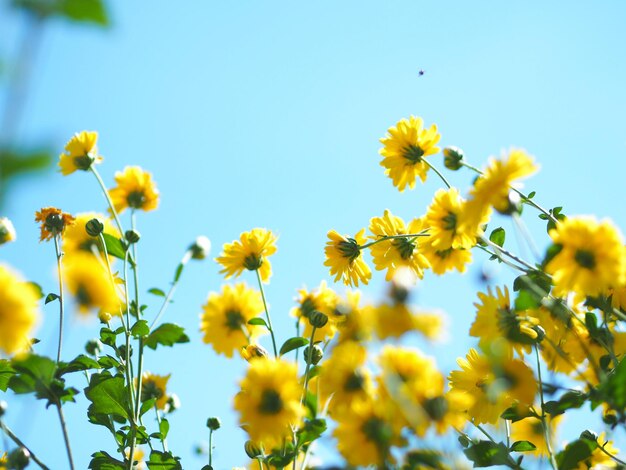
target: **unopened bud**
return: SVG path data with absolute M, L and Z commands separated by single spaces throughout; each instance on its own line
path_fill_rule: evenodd
M 104 224 L 100 220 L 96 218 L 92 218 L 85 224 L 85 229 L 88 235 L 92 237 L 98 237 L 104 230 Z
M 211 243 L 209 239 L 205 236 L 199 236 L 189 248 L 191 255 L 192 259 L 198 260 L 202 260 L 206 258 L 210 252 L 211 248 Z
M 0 245 L 10 242 L 14 241 L 16 238 L 16 234 L 15 229 L 11 221 L 7 218 L 0 218 Z
M 463 151 L 458 147 L 450 146 L 443 149 L 444 159 L 444 164 L 447 169 L 455 171 L 461 168 L 462 164 L 461 163 L 464 157 Z
M 325 326 L 327 324 L 328 320 L 328 316 L 321 312 L 317 311 L 313 311 L 310 315 L 309 318 L 309 322 L 313 327 L 317 328 L 321 328 Z
M 584 430 L 580 435 L 580 439 L 583 439 L 595 442 L 597 442 L 598 435 L 594 432 L 590 430 Z
M 262 456 L 262 451 L 261 447 L 257 445 L 257 444 L 250 440 L 249 440 L 245 442 L 244 448 L 245 452 L 249 458 L 254 459 L 260 456 Z
M 522 204 L 520 196 L 514 191 L 510 191 L 502 206 L 495 208 L 499 213 L 504 215 L 521 214 L 522 208 Z
M 304 356 L 306 363 L 316 365 L 320 362 L 324 354 L 322 349 L 317 344 L 312 347 L 308 346 L 304 349 Z
M 137 243 L 140 240 L 141 236 L 139 232 L 135 230 L 127 230 L 125 233 L 125 239 L 131 244 Z
M 95 357 L 102 353 L 103 348 L 103 344 L 97 339 L 92 339 L 87 342 L 85 346 L 85 351 L 90 355 Z
M 21 470 L 25 468 L 29 465 L 31 456 L 29 451 L 25 447 L 20 447 L 15 449 L 8 455 L 7 462 L 7 468 L 18 470 Z
M 212 418 L 208 418 L 206 425 L 210 430 L 214 431 L 218 430 L 221 426 L 221 422 L 219 418 L 215 417 L 210 417 Z

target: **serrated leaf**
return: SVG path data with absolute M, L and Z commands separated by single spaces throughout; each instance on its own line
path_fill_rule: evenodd
M 503 247 L 505 241 L 506 235 L 505 231 L 502 227 L 498 227 L 492 231 L 489 237 L 489 240 L 497 245 L 501 247 Z
M 517 441 L 512 444 L 510 448 L 510 451 L 517 452 L 524 452 L 533 451 L 537 448 L 536 447 L 532 442 L 525 440 L 521 440 L 523 441 Z
M 45 304 L 47 304 L 56 300 L 60 298 L 59 295 L 58 295 L 54 293 L 50 293 L 46 296 L 45 300 Z
M 150 333 L 144 342 L 144 345 L 152 349 L 156 349 L 158 345 L 167 346 L 172 346 L 175 344 L 186 343 L 190 341 L 189 337 L 185 334 L 184 330 L 181 326 L 171 323 L 166 323 L 161 325 Z
M 134 338 L 144 338 L 148 336 L 150 332 L 150 329 L 147 320 L 138 320 L 132 327 L 130 332 Z
M 155 288 L 150 288 L 147 292 L 156 296 L 165 297 L 166 295 L 164 291 L 158 288 L 154 287 Z
M 263 326 L 269 329 L 269 328 L 266 322 L 263 318 L 259 317 L 255 317 L 248 321 L 248 324 L 253 325 L 259 326 Z
M 90 402 L 89 411 L 95 414 L 100 414 L 111 415 L 130 420 L 132 415 L 131 408 L 127 391 L 125 387 L 125 379 L 121 376 L 111 376 L 107 374 L 92 374 L 89 385 L 85 390 L 85 395 Z
M 279 353 L 281 356 L 293 350 L 300 348 L 309 344 L 309 340 L 305 338 L 301 337 L 292 337 L 285 341 L 281 347 Z

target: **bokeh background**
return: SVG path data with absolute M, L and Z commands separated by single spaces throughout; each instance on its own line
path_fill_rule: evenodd
M 298 288 L 332 280 L 323 264 L 323 248 L 329 228 L 352 235 L 387 208 L 406 219 L 422 215 L 441 183 L 432 172 L 427 183 L 400 195 L 379 167 L 379 138 L 400 119 L 413 114 L 439 126 L 443 145 L 462 146 L 469 161 L 479 166 L 511 146 L 524 147 L 537 158 L 542 170 L 525 184 L 544 207 L 564 206 L 565 214 L 593 214 L 611 218 L 624 230 L 626 221 L 622 191 L 626 145 L 623 114 L 626 107 L 626 5 L 623 1 L 514 2 L 336 1 L 296 2 L 287 1 L 187 2 L 110 0 L 105 4 L 108 26 L 53 18 L 40 25 L 5 0 L 0 5 L 1 106 L 10 106 L 16 83 L 21 90 L 19 110 L 4 114 L 1 147 L 34 156 L 33 167 L 43 166 L 47 154 L 54 160 L 49 168 L 0 180 L 3 197 L 0 215 L 12 218 L 18 233 L 18 242 L 0 248 L 0 258 L 52 293 L 56 288 L 53 245 L 39 242 L 33 212 L 51 204 L 73 213 L 107 208 L 91 174 L 79 173 L 64 178 L 55 168 L 57 156 L 72 133 L 86 129 L 100 132 L 99 148 L 105 159 L 99 170 L 110 187 L 115 171 L 134 163 L 152 172 L 162 195 L 158 211 L 139 215 L 141 283 L 151 319 L 160 302 L 144 292 L 153 286 L 166 290 L 180 256 L 197 235 L 205 234 L 214 242 L 211 260 L 189 264 L 165 320 L 183 324 L 193 341 L 170 350 L 148 351 L 146 369 L 159 374 L 173 373 L 167 389 L 179 395 L 183 407 L 171 416 L 170 446 L 186 468 L 200 468 L 207 460 L 193 449 L 208 442 L 207 416 L 220 416 L 224 425 L 215 436 L 214 468 L 223 469 L 245 464 L 244 433 L 238 428 L 231 402 L 246 363 L 217 356 L 201 339 L 198 315 L 209 291 L 218 290 L 224 281 L 214 260 L 223 245 L 253 227 L 267 227 L 279 235 L 278 252 L 272 259 L 274 274 L 266 291 L 279 339 L 292 337 L 295 325 L 288 315 Z M 440 367 L 447 372 L 475 341 L 468 337 L 477 289 L 485 289 L 484 273 L 497 285 L 513 278 L 505 268 L 486 264 L 479 252 L 466 275 L 425 276 L 413 298 L 418 307 L 444 310 L 449 324 L 448 340 L 433 346 L 411 336 L 405 340 L 436 356 Z M 65 452 L 55 413 L 36 401 L 10 396 L 9 424 L 54 469 L 66 468 Z M 83 397 L 65 408 L 78 468 L 87 468 L 91 452 L 113 449 L 107 430 L 85 423 L 86 402 Z M 72 358 L 98 331 L 98 321 L 71 315 L 63 357 Z M 55 351 L 58 305 L 42 306 L 38 351 L 52 355 Z M 580 411 L 567 420 L 558 440 L 572 439 L 587 427 L 602 431 L 598 417 Z M 362 291 L 373 302 L 385 295 L 384 275 L 378 272 Z M 543 223 L 527 208 L 524 217 L 542 249 L 547 241 Z M 509 221 L 504 221 L 510 249 L 531 258 Z M 318 452 L 328 463 L 337 462 L 330 439 L 324 439 Z M 446 175 L 464 191 L 474 177 L 468 172 Z M 441 154 L 430 161 L 442 169 Z M 255 279 L 249 272 L 243 279 L 254 286 Z

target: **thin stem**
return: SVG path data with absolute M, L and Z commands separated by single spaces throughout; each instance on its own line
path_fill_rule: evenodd
M 541 256 L 531 234 L 528 229 L 522 218 L 515 212 L 513 215 L 513 220 L 516 226 L 522 235 L 531 251 L 536 260 L 540 260 Z
M 29 453 L 32 459 L 41 469 L 46 470 L 50 470 L 49 467 L 44 464 L 33 452 L 33 451 L 24 444 L 8 427 L 1 419 L 0 422 L 0 427 L 8 437 L 20 447 L 26 449 Z
M 126 341 L 125 356 L 125 374 L 128 386 L 130 403 L 135 403 L 134 377 L 133 377 L 130 359 L 130 335 L 129 331 L 130 327 L 130 308 L 128 282 L 128 269 L 129 251 L 126 249 L 124 260 L 124 287 L 126 303 L 126 322 L 129 327 L 125 327 L 125 337 Z M 136 443 L 136 433 L 134 429 L 130 429 L 132 434 L 128 459 L 128 470 L 132 470 L 132 466 L 133 462 Z M 138 381 L 138 387 L 141 383 L 141 377 Z
M 308 387 L 309 377 L 309 372 L 311 363 L 312 362 L 305 357 L 306 365 L 304 375 L 304 387 L 302 396 L 301 400 L 301 404 L 303 404 L 306 398 L 307 391 Z M 317 328 L 313 325 L 311 335 L 308 347 L 309 347 L 309 358 L 310 360 L 313 352 L 314 336 Z
M 543 384 L 542 379 L 540 358 L 539 353 L 538 347 L 535 343 L 534 350 L 535 348 L 537 369 L 539 384 L 540 399 L 541 409 L 541 421 L 544 433 L 544 437 L 546 444 L 546 448 L 548 452 L 551 465 L 556 470 L 558 467 L 556 460 L 552 451 L 551 444 L 549 429 L 545 417 L 545 406 L 543 390 Z
M 63 253 L 61 252 L 59 243 L 60 235 L 55 233 L 54 238 L 55 249 L 57 262 L 57 271 L 59 283 L 59 309 L 60 313 L 59 318 L 59 337 L 57 355 L 56 362 L 59 363 L 61 358 L 63 334 L 64 314 L 63 276 L 62 271 L 62 257 Z
M 180 276 L 175 276 L 175 277 L 169 290 L 158 313 L 150 326 L 150 330 L 152 330 L 158 322 L 165 312 L 170 303 L 179 282 Z M 179 265 L 185 266 L 187 262 L 191 259 L 192 253 L 189 249 L 185 253 Z
M 604 447 L 606 445 L 606 441 L 604 445 L 598 445 L 598 447 L 601 451 L 612 459 L 619 464 L 623 466 L 626 466 L 626 462 L 620 459 L 616 456 L 608 452 Z
M 270 332 L 272 343 L 274 353 L 275 357 L 278 357 L 278 352 L 275 339 L 274 331 L 272 326 L 271 319 L 267 305 L 263 287 L 260 275 L 259 270 L 255 270 L 261 294 L 265 312 L 268 325 L 268 328 Z
M 453 188 L 450 184 L 440 171 L 427 160 L 424 158 L 421 160 L 431 169 L 435 172 L 447 187 L 449 189 Z
M 378 239 L 364 245 L 359 246 L 360 251 L 361 250 L 365 249 L 382 242 L 393 239 L 414 239 L 418 237 L 425 237 L 430 236 L 426 232 L 429 230 L 427 229 L 417 234 L 406 234 L 392 235 L 384 236 Z
M 72 470 L 76 467 L 74 465 L 72 453 L 70 445 L 69 437 L 62 407 L 59 401 L 55 402 L 63 434 L 64 440 L 69 462 L 70 468 Z
M 484 247 L 480 245 L 476 245 L 476 247 L 477 247 L 488 254 L 495 257 L 499 259 L 505 264 L 510 267 L 524 273 L 527 273 L 527 270 L 521 267 L 516 265 L 509 261 L 503 258 L 498 254 L 491 251 L 485 247 Z
M 510 436 L 511 432 L 510 428 L 510 424 L 508 420 L 504 419 L 506 435 L 506 443 L 507 447 L 510 447 Z
M 531 265 L 517 256 L 504 249 L 490 240 L 484 237 L 480 237 L 480 240 L 485 243 L 492 247 L 497 252 L 501 253 L 520 264 L 529 270 L 536 270 L 536 268 Z
M 159 410 L 155 403 L 154 409 L 155 411 L 157 422 L 159 426 L 159 432 L 161 433 L 161 428 L 161 422 L 162 422 Z M 161 436 L 161 440 L 163 451 L 166 452 L 168 451 L 167 441 L 165 437 L 161 434 Z
M 209 437 L 209 466 L 212 466 L 212 452 L 213 448 L 212 443 L 213 430 L 211 429 L 210 428 Z

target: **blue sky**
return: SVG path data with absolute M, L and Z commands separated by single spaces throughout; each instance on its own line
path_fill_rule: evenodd
M 443 145 L 460 145 L 471 162 L 481 167 L 488 157 L 512 146 L 524 147 L 537 158 L 542 170 L 526 184 L 544 206 L 564 205 L 566 214 L 592 214 L 611 218 L 624 230 L 626 215 L 617 189 L 622 185 L 626 144 L 622 122 L 626 99 L 625 4 L 621 2 L 425 2 L 421 1 L 213 2 L 127 2 L 119 0 L 108 2 L 113 25 L 104 31 L 55 21 L 47 24 L 17 142 L 25 147 L 47 142 L 58 154 L 72 133 L 86 128 L 100 132 L 99 148 L 106 159 L 99 170 L 110 186 L 114 172 L 134 163 L 152 172 L 162 194 L 159 211 L 140 215 L 142 288 L 165 287 L 187 245 L 200 233 L 210 237 L 217 255 L 222 245 L 255 226 L 266 227 L 279 234 L 278 252 L 272 260 L 274 275 L 267 291 L 278 333 L 283 340 L 293 333 L 288 313 L 297 289 L 331 279 L 322 263 L 327 230 L 354 233 L 387 208 L 406 219 L 422 215 L 440 183 L 431 173 L 427 183 L 400 195 L 379 167 L 379 140 L 390 126 L 413 113 L 439 126 Z M 198 315 L 209 291 L 218 291 L 223 281 L 213 261 L 189 265 L 166 319 L 185 325 L 193 341 L 173 351 L 149 353 L 146 368 L 156 373 L 173 373 L 170 386 L 181 398 L 183 406 L 171 419 L 170 447 L 182 457 L 186 469 L 201 466 L 191 448 L 207 438 L 206 417 L 219 414 L 225 425 L 216 435 L 216 469 L 245 464 L 242 434 L 229 405 L 245 365 L 218 357 L 199 340 Z M 3 210 L 14 221 L 20 240 L 2 249 L 1 258 L 49 291 L 55 290 L 53 245 L 39 243 L 33 212 L 51 204 L 73 213 L 106 208 L 90 174 L 66 176 L 53 171 L 20 181 L 12 187 Z M 449 317 L 451 342 L 430 350 L 445 371 L 474 343 L 467 338 L 483 259 L 479 255 L 466 275 L 426 276 L 415 297 L 420 307 L 444 309 Z M 14 427 L 43 455 L 64 462 L 54 413 L 19 399 L 13 407 L 33 419 L 13 418 Z M 104 430 L 83 424 L 84 402 L 67 410 L 79 468 L 85 468 L 89 453 L 110 442 Z M 0 9 L 0 53 L 6 65 L 14 57 L 24 21 L 4 5 Z M 98 324 L 71 320 L 65 351 L 68 357 L 98 332 Z M 57 310 L 54 304 L 43 308 L 42 351 L 53 352 Z M 383 273 L 377 273 L 363 294 L 374 301 L 384 295 Z M 531 210 L 524 214 L 541 247 L 546 244 L 545 231 Z M 446 173 L 463 191 L 471 183 L 472 175 Z M 570 431 L 569 439 L 583 430 L 588 418 L 581 418 Z M 512 276 L 500 268 L 496 281 L 505 282 Z M 518 249 L 511 231 L 509 247 Z M 431 160 L 441 168 L 441 155 Z

